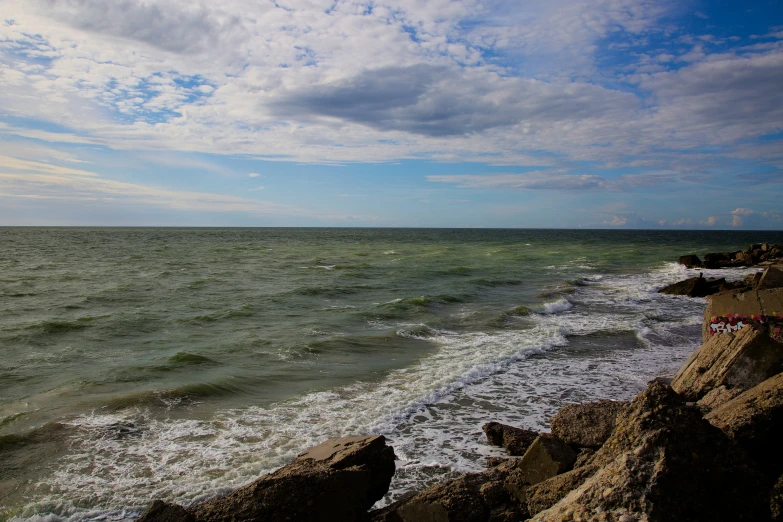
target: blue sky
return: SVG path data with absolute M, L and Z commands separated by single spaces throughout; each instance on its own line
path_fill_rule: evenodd
M 399 0 L 382 2 L 298 0 L 2 0 L 0 40 L 0 225 L 331 226 L 782 229 L 783 213 L 783 1 L 509 0 Z

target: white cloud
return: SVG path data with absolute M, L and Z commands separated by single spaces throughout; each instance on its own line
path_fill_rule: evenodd
M 251 178 L 256 178 L 261 177 L 261 175 L 257 173 L 250 173 L 247 175 Z

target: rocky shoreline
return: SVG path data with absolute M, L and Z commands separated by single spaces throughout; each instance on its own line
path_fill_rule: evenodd
M 395 471 L 394 452 L 382 436 L 331 439 L 299 455 L 295 461 L 227 495 L 186 507 L 156 500 L 138 520 L 144 522 L 278 521 L 468 522 L 555 521 L 783 521 L 783 349 L 779 319 L 783 312 L 783 274 L 775 266 L 782 250 L 779 245 L 753 245 L 746 252 L 753 263 L 765 262 L 766 272 L 747 278 L 741 285 L 711 282 L 701 277 L 685 286 L 692 289 L 714 288 L 704 315 L 704 341 L 671 379 L 656 379 L 630 402 L 602 401 L 564 406 L 550 421 L 551 434 L 490 422 L 483 427 L 489 443 L 506 448 L 508 458 L 488 458 L 486 471 L 468 474 L 407 495 L 389 506 L 370 512 L 371 507 L 386 494 Z M 701 266 L 737 262 L 738 253 L 724 256 L 706 255 Z

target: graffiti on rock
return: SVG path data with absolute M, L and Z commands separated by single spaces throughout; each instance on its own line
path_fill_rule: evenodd
M 737 331 L 746 326 L 750 326 L 756 330 L 766 330 L 774 339 L 781 340 L 781 328 L 783 328 L 783 317 L 779 317 L 776 311 L 771 315 L 758 315 L 742 316 L 738 314 L 730 314 L 723 316 L 712 316 L 709 327 L 710 336 Z

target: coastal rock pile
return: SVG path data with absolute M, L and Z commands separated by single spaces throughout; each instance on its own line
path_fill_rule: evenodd
M 704 261 L 700 260 L 698 256 L 692 254 L 679 257 L 679 263 L 691 268 L 705 268 L 710 269 L 740 267 L 769 264 L 776 264 L 783 263 L 783 245 L 764 243 L 762 244 L 752 244 L 744 251 L 709 253 L 704 256 Z

